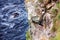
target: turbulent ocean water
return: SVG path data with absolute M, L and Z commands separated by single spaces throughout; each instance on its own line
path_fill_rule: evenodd
M 26 32 L 28 28 L 29 24 L 28 26 L 28 17 L 27 12 L 25 8 L 25 5 L 24 0 L 0 0 L 0 40 L 26 40 Z

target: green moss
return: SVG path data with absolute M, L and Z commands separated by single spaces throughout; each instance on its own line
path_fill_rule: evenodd
M 52 13 L 56 15 L 58 14 L 58 10 L 56 9 L 52 9 Z
M 39 2 L 43 2 L 43 0 L 38 0 Z
M 59 9 L 60 7 L 60 2 L 56 4 Z
M 58 17 L 59 21 L 60 19 L 60 14 Z
M 57 32 L 56 36 L 54 38 L 50 38 L 50 40 L 60 40 L 60 32 Z
M 29 31 L 27 31 L 26 36 L 26 40 L 31 40 L 31 36 Z
M 60 40 L 60 33 L 59 31 L 54 39 L 59 40 Z

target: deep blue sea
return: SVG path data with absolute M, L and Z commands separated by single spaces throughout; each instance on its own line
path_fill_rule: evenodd
M 26 31 L 27 31 L 29 27 L 28 22 L 28 16 L 27 12 L 25 8 L 25 5 L 24 0 L 0 0 L 0 40 L 26 40 Z

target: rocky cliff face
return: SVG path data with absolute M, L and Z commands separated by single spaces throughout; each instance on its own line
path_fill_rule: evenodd
M 33 40 L 49 40 L 50 37 L 53 36 L 51 31 L 53 27 L 53 20 L 55 16 L 56 18 L 56 15 L 52 14 L 54 12 L 51 11 L 56 4 L 57 0 L 43 0 L 39 2 L 39 0 L 33 1 L 35 0 L 31 1 L 31 0 L 25 3 L 26 5 L 26 7 L 28 11 L 28 19 L 30 23 L 30 27 L 31 25 L 30 30 L 30 31 L 32 34 L 31 33 L 32 39 Z M 56 11 L 58 8 L 55 7 Z M 54 15 L 53 17 L 51 16 Z M 43 37 L 44 37 L 44 38 L 43 39 Z

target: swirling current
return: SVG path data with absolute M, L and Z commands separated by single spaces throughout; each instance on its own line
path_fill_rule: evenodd
M 27 12 L 25 8 L 24 0 L 0 0 L 0 40 L 26 40 L 26 36 L 24 35 L 26 35 L 26 31 L 27 31 L 29 25 L 28 24 L 28 17 Z

